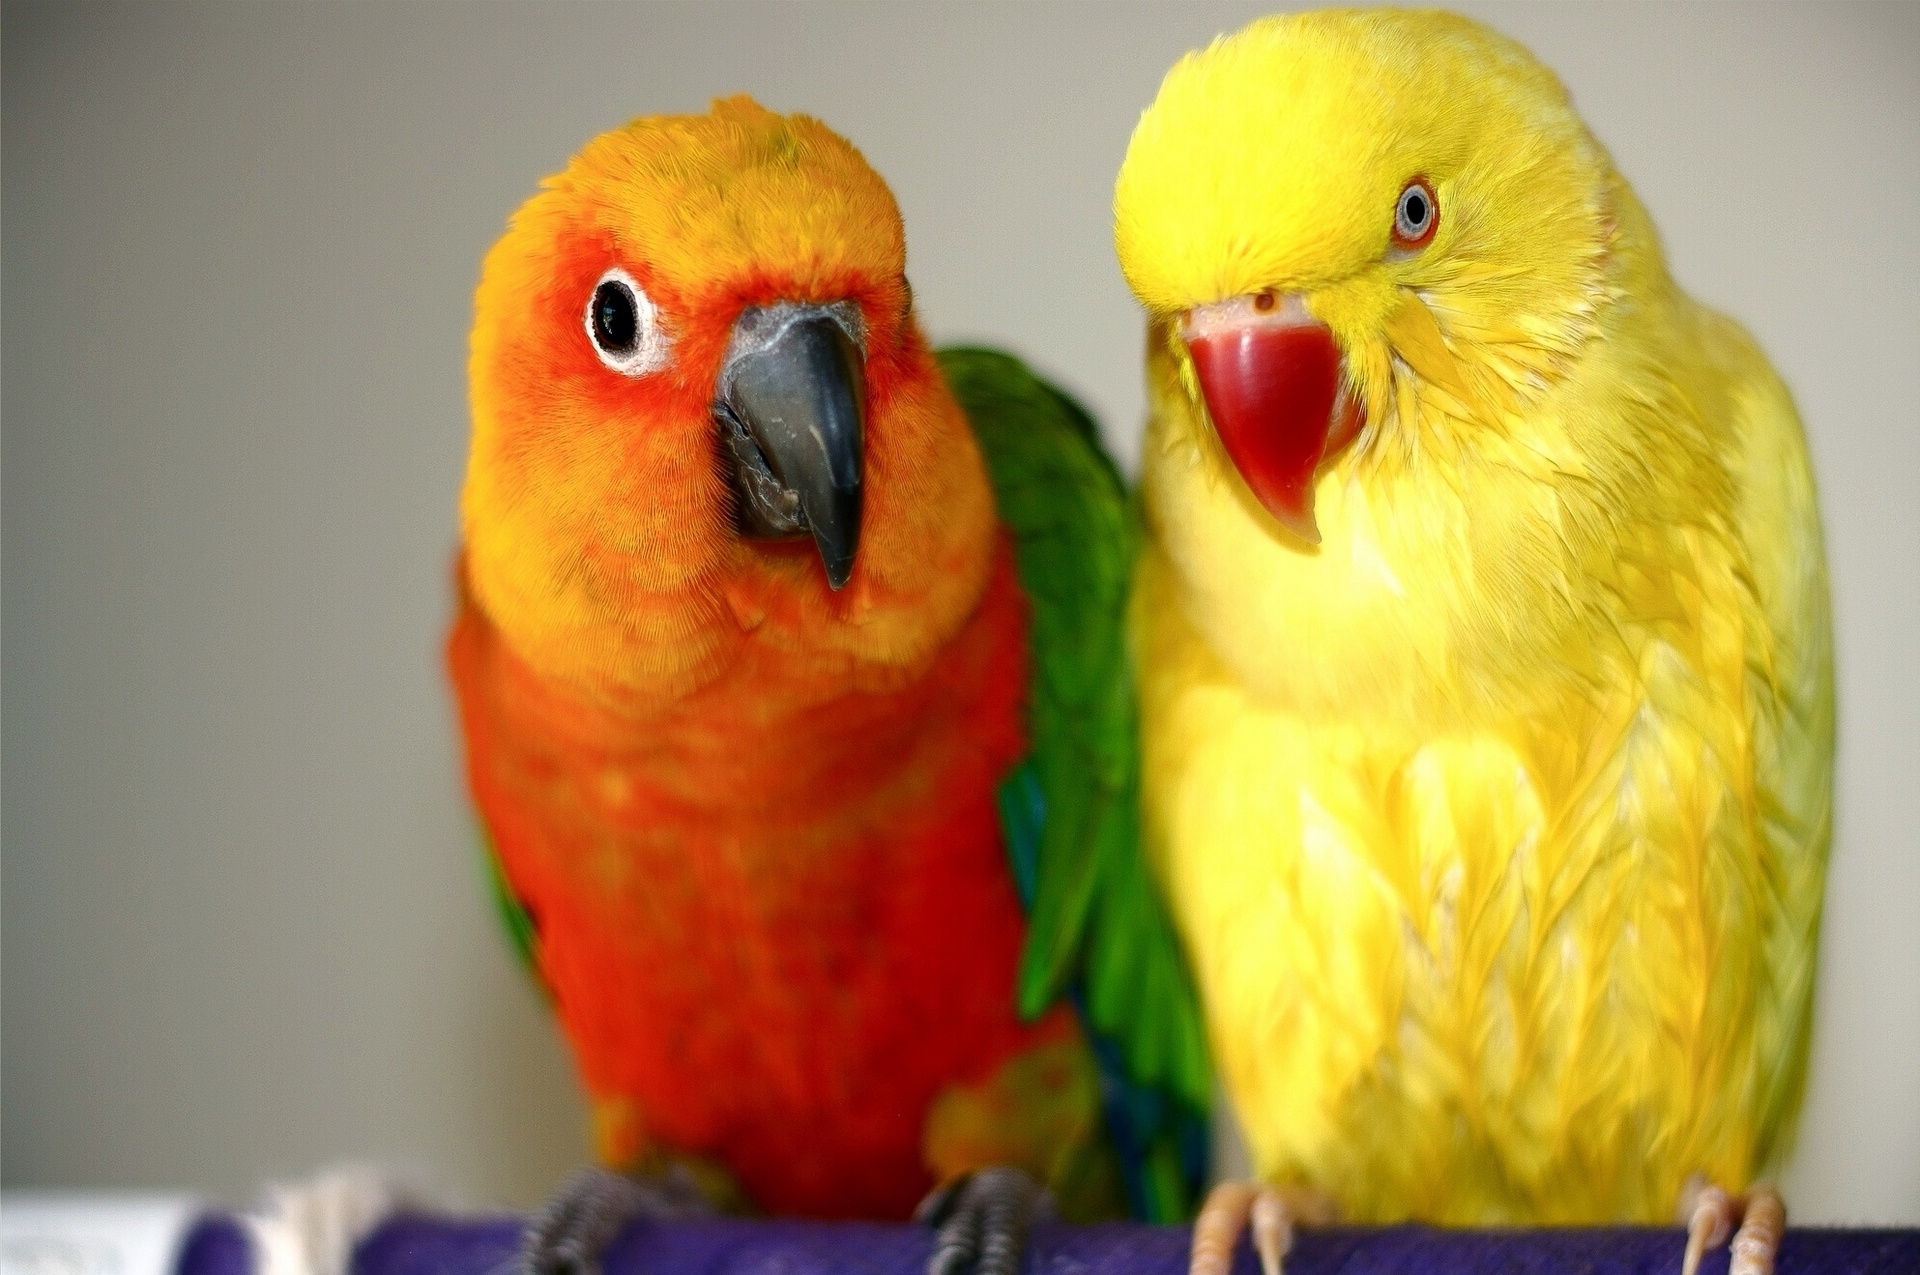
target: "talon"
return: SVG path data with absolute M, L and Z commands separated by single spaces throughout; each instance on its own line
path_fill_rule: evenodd
M 1732 1241 L 1729 1275 L 1772 1275 L 1778 1250 L 1785 1228 L 1785 1209 L 1780 1194 L 1770 1186 L 1757 1185 L 1749 1192 L 1745 1202 L 1745 1215 Z
M 936 1188 L 920 1201 L 913 1213 L 911 1220 L 916 1224 L 937 1228 L 949 1217 L 962 1188 L 972 1175 L 963 1175 Z
M 1694 1275 L 1704 1253 L 1726 1241 L 1735 1220 L 1732 1203 L 1722 1189 L 1692 1179 L 1683 1191 L 1681 1210 L 1689 1234 L 1683 1258 L 1682 1275 Z
M 927 1262 L 926 1275 L 957 1275 L 971 1267 L 975 1275 L 1016 1275 L 1025 1251 L 1033 1219 L 1050 1214 L 1051 1202 L 1045 1190 L 1030 1175 L 1009 1166 L 992 1166 L 934 1191 L 916 1211 L 916 1218 L 939 1219 L 934 1249 Z
M 1241 1182 L 1226 1182 L 1218 1185 L 1210 1192 L 1194 1223 L 1189 1269 L 1189 1275 L 1228 1275 L 1235 1245 L 1246 1226 L 1256 1192 L 1252 1184 Z
M 1778 1250 L 1785 1227 L 1785 1207 L 1776 1189 L 1764 1184 L 1754 1186 L 1746 1196 L 1735 1199 L 1697 1176 L 1689 1179 L 1682 1192 L 1679 1213 L 1689 1232 L 1682 1265 L 1682 1275 L 1695 1275 L 1704 1253 L 1732 1239 L 1728 1275 L 1773 1275 Z
M 973 1263 L 976 1253 L 973 1237 L 969 1230 L 960 1230 L 953 1233 L 942 1232 L 928 1263 L 926 1275 L 957 1275 Z
M 1253 1245 L 1259 1256 L 1264 1275 L 1281 1275 L 1284 1258 L 1291 1247 L 1293 1235 L 1290 1211 L 1282 1195 L 1274 1188 L 1263 1188 L 1254 1198 L 1250 1211 Z
M 1188 1275 L 1228 1275 L 1240 1233 L 1251 1225 L 1253 1247 L 1260 1260 L 1263 1275 L 1283 1275 L 1285 1258 L 1291 1250 L 1296 1222 L 1310 1226 L 1330 1225 L 1337 1215 L 1332 1200 L 1316 1191 L 1284 1186 L 1262 1186 L 1241 1182 L 1225 1182 L 1213 1187 L 1194 1222 Z
M 582 1169 L 571 1176 L 526 1227 L 521 1239 L 520 1264 L 521 1275 L 599 1275 L 602 1255 L 631 1221 L 643 1216 L 661 1218 L 693 1215 L 711 1211 L 690 1176 L 677 1166 L 664 1178 L 640 1180 L 595 1167 Z

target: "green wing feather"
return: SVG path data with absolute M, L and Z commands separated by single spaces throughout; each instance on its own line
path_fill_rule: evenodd
M 1140 850 L 1137 716 L 1123 623 L 1138 533 L 1136 508 L 1085 411 L 1010 356 L 985 349 L 961 348 L 940 351 L 940 363 L 979 440 L 1031 609 L 1031 755 L 999 794 L 1009 850 L 1030 914 L 1017 998 L 1022 1014 L 1036 1016 L 1065 994 L 1074 997 L 1102 1052 L 1134 1090 L 1133 1123 L 1186 1129 L 1182 1137 L 1143 1137 L 1144 1212 L 1156 1218 L 1186 1214 L 1204 1162 L 1210 1071 L 1198 1003 L 1177 938 Z M 1155 1102 L 1173 1107 L 1172 1120 L 1155 1114 Z

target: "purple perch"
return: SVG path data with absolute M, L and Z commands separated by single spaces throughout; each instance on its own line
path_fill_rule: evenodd
M 1301 1232 L 1287 1261 L 1287 1275 L 1559 1275 L 1676 1275 L 1684 1240 L 1682 1231 L 1644 1228 L 1454 1231 L 1404 1226 L 1380 1229 L 1336 1228 Z M 921 1275 L 930 1248 L 931 1231 L 914 1226 L 727 1220 L 635 1226 L 608 1251 L 606 1275 Z M 521 1221 L 507 1217 L 466 1220 L 401 1216 L 380 1227 L 356 1251 L 353 1275 L 513 1275 Z M 1050 1225 L 1036 1228 L 1026 1270 L 1033 1275 L 1186 1275 L 1187 1229 L 1115 1224 L 1089 1227 Z M 1790 1227 L 1780 1250 L 1777 1275 L 1870 1275 L 1920 1272 L 1920 1230 L 1849 1230 Z M 198 1224 L 183 1250 L 178 1275 L 253 1275 L 246 1239 L 232 1220 L 214 1216 Z M 1724 1248 L 1704 1260 L 1699 1275 L 1725 1275 L 1729 1255 Z M 1233 1275 L 1258 1275 L 1258 1264 L 1243 1241 Z

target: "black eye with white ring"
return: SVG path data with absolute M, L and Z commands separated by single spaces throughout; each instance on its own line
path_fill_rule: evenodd
M 1396 201 L 1392 237 L 1395 246 L 1403 250 L 1419 249 L 1430 241 L 1437 227 L 1439 214 L 1437 199 L 1431 186 L 1424 177 L 1416 177 L 1405 186 Z
M 603 365 L 623 375 L 634 378 L 658 370 L 666 364 L 670 343 L 660 325 L 656 308 L 634 279 L 617 266 L 606 271 L 597 282 L 586 307 L 585 330 Z

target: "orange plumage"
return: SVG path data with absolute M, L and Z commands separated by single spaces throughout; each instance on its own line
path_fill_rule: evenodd
M 700 117 L 645 119 L 595 140 L 521 210 L 487 260 L 477 298 L 471 364 L 473 439 L 465 493 L 461 609 L 449 646 L 474 792 L 507 882 L 536 925 L 538 961 L 594 1102 L 603 1158 L 625 1167 L 664 1153 L 717 1160 L 762 1208 L 815 1214 L 902 1216 L 959 1155 L 1006 1160 L 1058 1151 L 1061 1130 L 936 1139 L 927 1122 L 942 1096 L 988 1085 L 1025 1052 L 1078 1041 L 1070 1014 L 1019 1023 L 1012 994 L 1024 924 L 1002 848 L 992 789 L 1025 751 L 1026 610 L 975 441 L 911 316 L 899 214 L 886 188 L 850 145 L 806 117 L 778 117 L 737 98 Z M 866 508 L 857 566 L 844 589 L 829 591 L 811 545 L 749 541 L 739 534 L 714 443 L 714 385 L 736 317 L 752 305 L 855 302 L 865 332 Z M 585 335 L 580 314 L 604 270 L 624 268 L 656 306 L 670 355 L 657 374 L 610 375 Z

